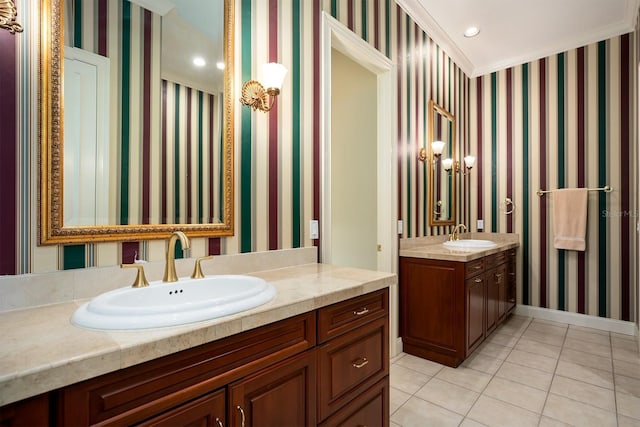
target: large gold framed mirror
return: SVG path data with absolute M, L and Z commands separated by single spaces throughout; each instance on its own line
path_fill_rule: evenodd
M 459 164 L 457 160 L 456 133 L 456 121 L 454 116 L 430 99 L 429 106 L 429 142 L 428 171 L 428 217 L 430 226 L 454 225 L 456 221 L 456 177 Z
M 203 2 L 176 0 L 153 2 L 145 0 L 41 0 L 40 85 L 40 209 L 39 232 L 40 244 L 160 239 L 179 229 L 191 236 L 225 236 L 234 234 L 233 190 L 234 68 L 234 0 L 214 0 Z M 206 10 L 192 9 L 199 2 Z M 202 58 L 194 62 L 195 52 Z

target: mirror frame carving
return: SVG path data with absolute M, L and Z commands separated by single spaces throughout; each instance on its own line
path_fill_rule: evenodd
M 455 225 L 456 221 L 457 203 L 456 195 L 457 179 L 457 172 L 459 167 L 459 163 L 457 159 L 456 120 L 454 116 L 438 104 L 433 99 L 429 101 L 429 136 L 428 143 L 429 147 L 428 170 L 429 183 L 428 188 L 428 217 L 430 226 L 438 226 Z M 431 143 L 434 139 L 434 118 L 435 114 L 441 115 L 451 121 L 453 130 L 452 135 L 453 141 L 451 142 L 452 150 L 453 167 L 450 172 L 451 180 L 451 218 L 447 220 L 437 219 L 434 218 L 434 176 L 435 172 L 433 162 L 433 155 Z
M 226 64 L 224 78 L 224 100 L 223 151 L 224 155 L 223 172 L 223 204 L 224 222 L 207 224 L 149 224 L 127 225 L 74 226 L 64 227 L 63 222 L 63 131 L 63 110 L 62 95 L 64 45 L 63 0 L 41 0 L 40 55 L 40 91 L 39 95 L 40 107 L 39 173 L 40 189 L 38 196 L 38 202 L 40 207 L 39 226 L 39 241 L 41 245 L 50 244 L 163 239 L 168 237 L 173 231 L 180 230 L 192 237 L 204 237 L 229 236 L 234 234 L 233 186 L 234 104 L 234 0 L 224 0 L 224 56 Z

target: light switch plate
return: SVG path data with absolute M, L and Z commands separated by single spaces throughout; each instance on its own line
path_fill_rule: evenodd
M 403 234 L 403 222 L 402 220 L 398 220 L 397 225 L 397 232 L 399 235 Z
M 477 230 L 483 230 L 484 226 L 484 221 L 482 220 L 477 220 Z
M 313 239 L 319 239 L 319 227 L 318 220 L 310 220 L 310 238 Z

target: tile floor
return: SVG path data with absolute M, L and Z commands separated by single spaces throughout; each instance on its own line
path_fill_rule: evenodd
M 581 426 L 640 426 L 640 359 L 636 337 L 536 319 L 513 316 L 502 325 L 461 365 L 455 369 L 406 354 L 401 354 L 391 360 L 391 427 L 459 426 L 463 427 L 480 426 Z

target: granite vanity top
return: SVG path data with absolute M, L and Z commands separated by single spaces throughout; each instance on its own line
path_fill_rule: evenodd
M 272 301 L 250 310 L 230 316 L 175 327 L 127 331 L 99 331 L 84 329 L 70 324 L 70 316 L 86 300 L 76 300 L 55 304 L 0 313 L 0 334 L 2 341 L 0 348 L 0 405 L 6 404 L 193 347 L 354 297 L 388 287 L 398 282 L 394 274 L 320 264 L 305 264 L 250 274 L 266 280 L 276 288 L 278 294 Z
M 465 262 L 470 261 L 510 249 L 515 248 L 519 246 L 519 235 L 511 233 L 484 233 L 475 232 L 460 234 L 460 239 L 476 239 L 489 240 L 494 242 L 498 245 L 492 248 L 474 249 L 452 249 L 441 244 L 448 240 L 448 235 L 423 237 L 406 239 L 401 239 L 399 254 L 402 257 L 408 257 L 450 261 Z

